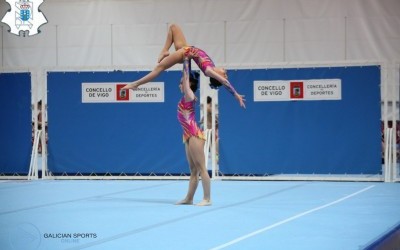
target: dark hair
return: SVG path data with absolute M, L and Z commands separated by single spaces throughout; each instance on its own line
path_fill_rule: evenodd
M 196 92 L 198 88 L 200 74 L 196 71 L 191 71 L 189 75 L 189 77 L 190 87 L 193 92 Z
M 210 81 L 209 86 L 213 89 L 217 89 L 221 86 L 223 85 L 216 79 L 211 77 L 210 76 Z

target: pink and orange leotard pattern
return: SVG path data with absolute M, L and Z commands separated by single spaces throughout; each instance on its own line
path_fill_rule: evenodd
M 204 74 L 208 66 L 213 68 L 216 66 L 215 65 L 212 60 L 206 53 L 206 52 L 196 47 L 192 46 L 185 46 L 187 47 L 183 47 L 184 51 L 184 56 L 193 59 L 198 66 Z
M 186 142 L 190 137 L 194 136 L 199 138 L 205 140 L 205 137 L 202 131 L 198 126 L 195 120 L 195 100 L 186 102 L 183 96 L 182 98 L 178 104 L 178 120 L 182 126 L 183 130 L 183 142 Z

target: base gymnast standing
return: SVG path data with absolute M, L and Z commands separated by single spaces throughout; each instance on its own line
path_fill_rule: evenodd
M 183 96 L 178 104 L 178 119 L 183 129 L 183 139 L 185 146 L 186 156 L 189 164 L 190 170 L 189 188 L 186 197 L 182 200 L 176 203 L 178 205 L 189 205 L 193 204 L 193 200 L 199 181 L 199 174 L 201 178 L 203 189 L 203 200 L 195 205 L 202 206 L 207 206 L 212 205 L 210 193 L 210 178 L 207 170 L 205 166 L 205 158 L 204 149 L 205 137 L 202 131 L 198 126 L 195 119 L 195 107 L 196 97 L 194 93 L 198 90 L 199 74 L 196 72 L 190 72 L 189 67 L 189 59 L 185 58 L 183 62 L 183 76 L 179 86 L 183 95 Z
M 209 56 L 202 50 L 187 43 L 184 35 L 180 27 L 175 24 L 170 24 L 165 44 L 159 56 L 157 65 L 150 73 L 138 80 L 126 85 L 123 89 L 136 89 L 141 85 L 149 82 L 159 75 L 163 71 L 171 67 L 176 64 L 183 62 L 184 58 L 192 59 L 206 76 L 210 77 L 212 84 L 209 85 L 213 88 L 216 88 L 222 85 L 237 99 L 241 107 L 245 108 L 245 101 L 244 96 L 238 94 L 228 80 L 227 74 L 225 69 L 217 67 L 215 65 Z M 176 52 L 169 53 L 169 50 L 173 43 Z

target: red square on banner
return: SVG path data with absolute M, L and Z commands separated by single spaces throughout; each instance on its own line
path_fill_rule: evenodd
M 129 90 L 120 90 L 125 86 L 127 85 L 123 84 L 118 84 L 116 85 L 117 87 L 117 95 L 116 93 L 117 97 L 117 101 L 128 101 L 129 99 Z
M 293 99 L 300 99 L 304 98 L 303 82 L 290 82 L 290 98 Z

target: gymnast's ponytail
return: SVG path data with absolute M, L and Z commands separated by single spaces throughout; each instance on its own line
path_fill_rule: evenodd
M 194 93 L 195 92 L 196 92 L 198 88 L 200 74 L 196 71 L 191 71 L 189 75 L 190 87 Z
M 221 86 L 223 85 L 216 79 L 211 77 L 210 76 L 210 81 L 209 86 L 213 89 L 217 89 Z

